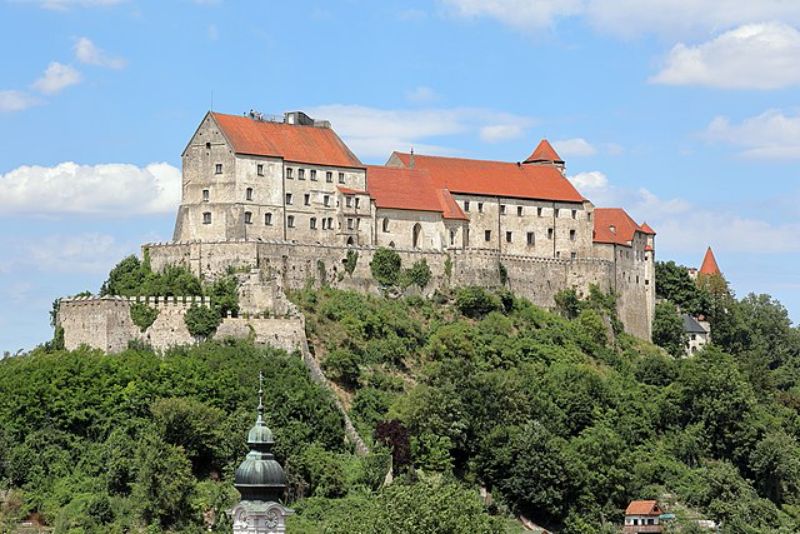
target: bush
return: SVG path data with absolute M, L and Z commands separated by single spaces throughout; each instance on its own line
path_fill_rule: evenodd
M 456 300 L 456 305 L 460 312 L 466 316 L 474 318 L 479 318 L 493 311 L 497 311 L 502 309 L 502 304 L 499 298 L 495 295 L 488 292 L 482 288 L 474 286 L 458 289 Z
M 358 258 L 358 252 L 354 250 L 348 250 L 344 263 L 345 270 L 348 275 L 352 276 L 357 264 Z
M 141 332 L 145 332 L 155 321 L 159 314 L 159 310 L 151 307 L 146 304 L 137 302 L 130 305 L 130 315 L 133 322 L 139 328 Z
M 357 386 L 361 371 L 360 367 L 361 359 L 356 353 L 343 349 L 336 349 L 327 355 L 323 363 L 323 368 L 330 377 L 341 384 L 352 387 Z
M 381 247 L 376 251 L 370 264 L 371 272 L 374 278 L 383 286 L 392 286 L 397 285 L 401 272 L 401 259 L 399 255 L 396 251 L 386 248 Z
M 184 317 L 185 324 L 191 335 L 197 337 L 208 338 L 215 332 L 221 321 L 221 317 L 216 311 L 204 306 L 192 305 L 187 311 Z
M 424 289 L 430 281 L 431 277 L 431 271 L 425 259 L 423 259 L 414 263 L 412 267 L 404 272 L 404 286 L 415 285 L 421 289 Z

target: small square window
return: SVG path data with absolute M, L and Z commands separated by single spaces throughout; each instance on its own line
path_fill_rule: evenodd
M 290 228 L 294 228 L 295 224 L 295 218 L 293 215 L 289 215 L 287 218 L 287 226 Z
M 576 230 L 572 229 L 569 234 L 571 242 L 576 240 Z
M 324 205 L 325 207 L 329 207 L 330 205 L 330 196 L 328 195 L 324 195 L 323 199 L 324 201 Z
M 481 214 L 483 211 L 483 202 L 478 202 L 478 210 Z
M 354 226 L 354 221 L 352 218 L 348 218 L 347 221 L 347 226 L 348 230 L 353 230 Z
M 289 179 L 293 179 L 293 169 L 291 168 L 286 168 L 286 178 Z
M 577 217 L 577 210 L 573 210 L 575 209 L 571 210 L 571 215 L 572 219 L 576 219 Z
M 210 193 L 208 189 L 204 189 L 202 192 L 202 198 L 203 202 L 209 202 L 210 197 Z
M 548 239 L 553 239 L 554 233 L 554 229 L 549 227 L 547 231 Z
M 521 217 L 523 214 L 523 208 L 522 206 L 518 206 L 517 209 L 517 215 Z
M 535 236 L 534 232 L 528 232 L 527 235 L 527 245 L 531 246 L 535 245 Z
M 577 253 L 575 252 L 571 252 L 571 259 L 574 260 L 577 258 Z
M 245 224 L 252 224 L 252 213 L 250 212 L 245 212 L 244 216 L 244 220 Z
M 291 205 L 293 202 L 292 193 L 286 193 L 285 197 L 286 199 L 286 203 L 287 205 Z
M 543 213 L 543 208 L 539 207 L 537 209 L 537 215 L 538 217 L 542 217 Z
M 500 207 L 500 213 L 501 215 L 505 215 L 506 213 L 506 206 L 503 204 L 501 204 Z
M 470 202 L 468 201 L 464 201 L 464 210 L 465 212 L 469 212 L 470 206 Z
M 212 214 L 209 212 L 204 212 L 203 215 L 203 224 L 211 224 L 212 218 Z
M 304 194 L 304 205 L 309 206 L 310 204 L 310 194 L 306 193 L 308 194 Z
M 491 242 L 491 230 L 485 230 L 485 241 L 489 242 L 490 240 Z
M 264 176 L 264 168 L 263 164 L 258 164 L 257 167 L 257 174 L 260 176 Z
M 305 170 L 303 169 L 298 169 L 298 180 L 305 180 Z
M 311 170 L 310 173 L 310 180 L 315 181 L 317 181 L 317 171 L 315 170 Z
M 326 182 L 328 183 L 332 183 L 333 181 L 333 174 L 331 171 L 327 171 L 326 174 Z
M 217 163 L 215 166 L 215 174 L 220 175 L 218 174 L 222 174 L 223 170 L 223 166 L 221 163 Z
M 253 188 L 247 188 L 246 191 L 246 200 L 248 201 L 252 201 L 253 199 Z
M 339 184 L 345 184 L 345 174 L 346 173 L 340 172 L 338 174 L 338 180 Z
M 266 213 L 265 214 L 265 225 L 271 226 L 272 224 L 272 213 L 268 212 Z
M 352 205 L 352 198 L 351 196 L 347 196 L 346 199 L 346 207 L 351 207 Z
M 506 234 L 506 241 L 507 243 L 511 243 L 512 241 L 512 233 L 511 231 L 507 231 Z

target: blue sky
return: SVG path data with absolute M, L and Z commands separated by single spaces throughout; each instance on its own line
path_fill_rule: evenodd
M 274 1 L 0 0 L 2 65 L 0 87 L 0 351 L 28 348 L 50 337 L 47 311 L 56 297 L 99 288 L 110 267 L 144 242 L 170 239 L 178 197 L 180 152 L 207 109 L 239 114 L 253 107 L 267 114 L 302 108 L 317 118 L 329 119 L 364 162 L 383 163 L 392 149 L 515 161 L 524 159 L 543 136 L 549 138 L 567 161 L 569 176 L 597 206 L 622 206 L 657 229 L 657 257 L 698 266 L 707 245 L 713 246 L 722 269 L 740 297 L 752 291 L 770 293 L 786 305 L 795 320 L 800 320 L 800 182 L 797 171 L 800 160 L 800 3 L 769 0 L 754 2 L 715 0 L 588 0 Z

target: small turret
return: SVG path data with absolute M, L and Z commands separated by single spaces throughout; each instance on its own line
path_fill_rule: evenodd
M 710 246 L 709 246 L 704 257 L 702 264 L 699 270 L 699 274 L 708 275 L 721 275 L 721 271 L 718 265 L 713 252 Z
M 542 139 L 535 149 L 523 163 L 527 165 L 548 165 L 556 167 L 563 173 L 565 172 L 565 163 L 552 146 L 547 139 Z

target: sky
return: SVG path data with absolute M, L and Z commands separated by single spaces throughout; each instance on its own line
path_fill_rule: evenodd
M 52 337 L 48 313 L 55 298 L 87 290 L 96 292 L 112 266 L 146 242 L 170 240 L 180 193 L 180 153 L 208 109 L 235 114 L 254 109 L 270 115 L 298 109 L 328 121 L 364 162 L 382 164 L 393 150 L 509 161 L 522 161 L 545 136 L 566 160 L 569 177 L 596 206 L 622 207 L 657 230 L 656 258 L 698 267 L 709 244 L 738 297 L 752 292 L 773 294 L 800 322 L 800 179 L 800 2 L 727 0 L 326 0 L 261 1 L 203 0 L 0 0 L 0 58 L 0 353 L 30 348 Z

